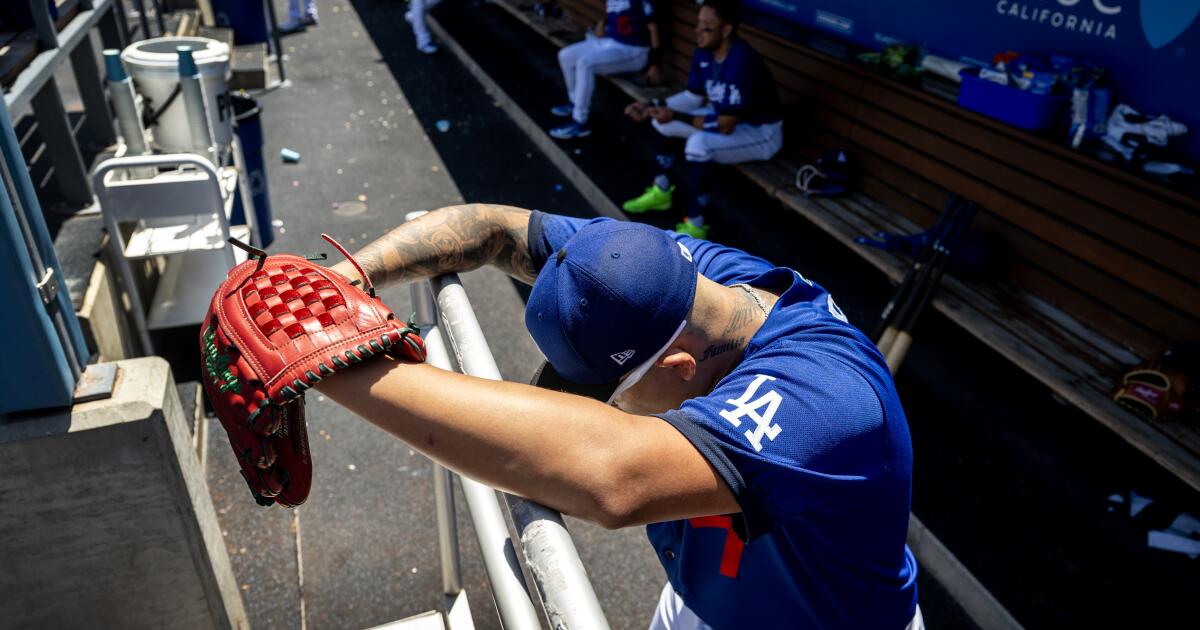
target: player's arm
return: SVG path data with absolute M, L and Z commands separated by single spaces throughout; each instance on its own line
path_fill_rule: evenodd
M 668 423 L 654 417 L 633 415 L 590 399 L 525 385 L 479 379 L 421 364 L 409 364 L 383 357 L 325 379 L 317 387 L 326 395 L 449 468 L 490 485 L 611 528 L 740 511 L 732 493 L 702 455 Z
M 735 115 L 719 115 L 717 121 L 717 132 L 724 134 L 731 134 L 734 130 L 739 121 L 739 117 Z
M 466 204 L 442 208 L 402 224 L 357 252 L 354 256 L 375 285 L 382 285 L 472 270 L 487 264 L 494 264 L 512 277 L 531 285 L 538 275 L 533 266 L 527 239 L 530 211 L 515 207 L 486 204 Z M 335 270 L 352 279 L 358 276 L 352 265 L 344 261 L 334 266 Z

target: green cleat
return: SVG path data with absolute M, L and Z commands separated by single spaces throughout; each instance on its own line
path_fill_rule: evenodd
M 651 185 L 641 196 L 627 201 L 622 206 L 625 211 L 632 214 L 638 214 L 650 211 L 660 211 L 670 209 L 675 185 L 664 191 L 656 185 Z
M 676 225 L 674 231 L 678 233 L 690 236 L 694 238 L 706 240 L 710 226 L 707 224 L 701 226 L 697 226 L 691 223 L 690 219 L 685 218 L 683 222 Z

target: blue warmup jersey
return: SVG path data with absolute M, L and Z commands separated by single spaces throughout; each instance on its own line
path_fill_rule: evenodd
M 686 437 L 719 473 L 742 508 L 741 514 L 705 517 L 648 525 L 648 536 L 675 590 L 703 621 L 717 629 L 766 628 L 904 628 L 914 614 L 917 601 L 915 560 L 905 543 L 910 508 L 912 455 L 907 422 L 885 362 L 871 342 L 847 321 L 827 291 L 798 273 L 732 248 L 672 233 L 691 253 L 701 275 L 724 285 L 743 283 L 783 292 L 767 319 L 748 344 L 740 363 L 706 396 L 686 401 L 679 409 L 659 415 Z M 528 235 L 536 269 L 588 221 L 534 212 Z
M 648 24 L 655 19 L 653 3 L 649 0 L 606 0 L 606 14 L 605 35 L 621 43 L 633 46 L 647 47 L 651 44 Z
M 723 61 L 717 63 L 713 51 L 698 48 L 693 55 L 687 86 L 687 91 L 707 97 L 718 115 L 736 115 L 745 123 L 753 125 L 772 123 L 781 120 L 781 108 L 776 86 L 762 57 L 747 43 L 740 39 L 734 39 Z

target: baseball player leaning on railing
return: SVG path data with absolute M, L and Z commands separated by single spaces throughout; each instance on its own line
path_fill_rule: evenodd
M 298 505 L 306 497 L 311 464 L 303 438 L 303 391 L 312 386 L 455 472 L 609 528 L 644 525 L 668 577 L 650 628 L 923 628 L 916 592 L 916 564 L 905 543 L 910 508 L 912 453 L 906 420 L 886 365 L 870 340 L 848 322 L 827 291 L 798 273 L 729 247 L 632 222 L 575 219 L 505 206 L 474 204 L 444 208 L 402 225 L 367 246 L 331 272 L 294 257 L 267 255 L 238 266 L 214 299 L 207 335 L 201 341 L 209 364 L 207 390 L 228 412 L 221 418 L 238 453 L 257 453 L 260 438 L 234 439 L 249 426 L 275 446 L 241 463 L 259 502 Z M 475 378 L 416 362 L 425 356 L 419 338 L 379 303 L 374 286 L 472 270 L 489 263 L 532 286 L 525 313 L 526 327 L 548 362 L 537 387 Z M 556 390 L 588 391 L 596 400 Z
M 887 368 L 871 342 L 848 322 L 827 292 L 798 273 L 734 249 L 641 225 L 604 219 L 588 221 L 500 206 L 470 205 L 443 209 L 397 228 L 356 255 L 376 283 L 391 283 L 494 264 L 532 287 L 525 321 L 537 345 L 565 382 L 619 382 L 609 404 L 518 384 L 481 380 L 421 365 L 379 360 L 322 382 L 321 391 L 454 470 L 565 512 L 612 528 L 648 524 L 648 535 L 669 577 L 651 627 L 779 628 L 784 627 L 902 628 L 921 624 L 916 602 L 915 563 L 905 544 L 911 488 L 911 448 L 907 424 Z M 354 270 L 343 262 L 337 269 L 353 278 Z

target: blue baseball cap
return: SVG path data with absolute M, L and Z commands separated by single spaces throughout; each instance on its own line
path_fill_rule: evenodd
M 642 224 L 622 221 L 603 221 L 586 224 L 543 266 L 534 284 L 525 309 L 525 324 L 538 347 L 561 378 L 584 385 L 614 382 L 623 375 L 630 375 L 620 388 L 624 389 L 640 378 L 683 329 L 695 298 L 697 270 L 689 250 L 665 231 Z

